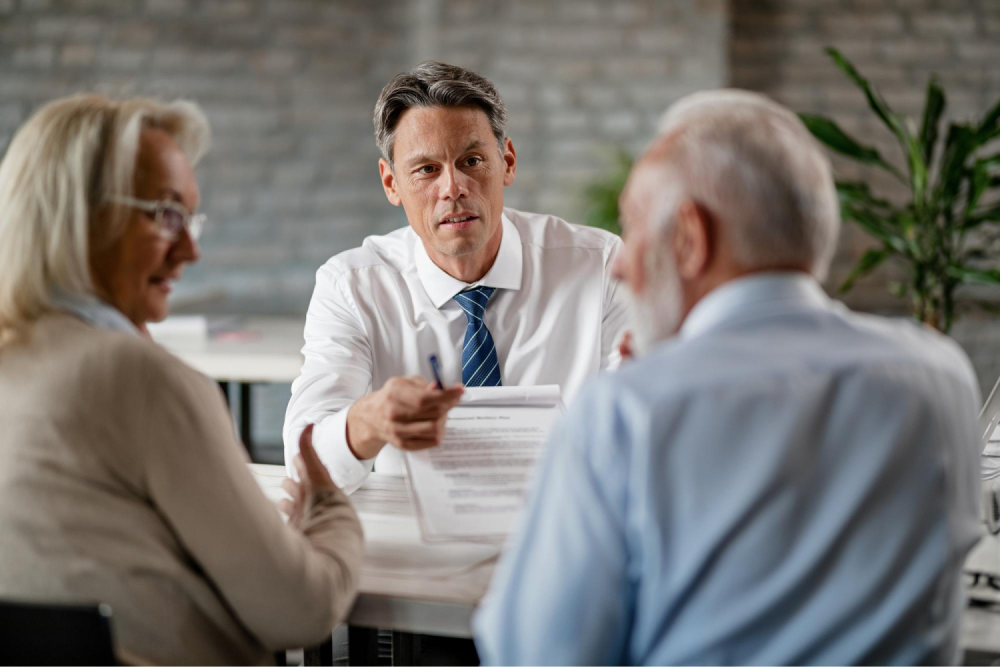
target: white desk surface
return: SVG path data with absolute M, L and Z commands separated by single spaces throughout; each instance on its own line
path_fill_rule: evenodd
M 298 377 L 303 361 L 302 353 L 304 320 L 297 318 L 267 317 L 250 317 L 244 319 L 238 331 L 228 332 L 218 337 L 202 338 L 191 336 L 159 335 L 154 339 L 187 364 L 218 381 L 290 383 Z
M 358 599 L 347 620 L 348 624 L 416 633 L 460 637 L 471 637 L 471 615 L 487 589 L 499 549 L 499 545 L 470 543 L 426 544 L 422 540 L 403 477 L 372 473 L 363 487 L 350 496 L 365 528 L 366 551 Z M 282 496 L 281 481 L 285 476 L 285 467 L 250 463 L 250 468 L 267 496 L 274 502 Z
M 363 487 L 351 496 L 363 524 L 366 541 L 365 561 L 358 599 L 348 619 L 348 624 L 409 632 L 464 637 L 471 636 L 470 622 L 473 611 L 487 589 L 499 550 L 496 545 L 460 544 L 430 545 L 423 543 L 403 477 L 373 473 Z M 966 608 L 963 618 L 961 644 L 964 649 L 1000 654 L 1000 607 L 973 607 Z M 1000 572 L 1000 536 L 986 536 L 969 555 L 967 569 Z M 250 464 L 250 468 L 267 496 L 275 503 L 281 495 L 280 483 L 285 476 L 284 466 Z

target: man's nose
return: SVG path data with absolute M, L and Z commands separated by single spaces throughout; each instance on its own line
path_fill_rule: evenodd
M 452 168 L 442 170 L 440 178 L 440 198 L 444 200 L 457 200 L 468 196 L 467 176 L 456 169 Z

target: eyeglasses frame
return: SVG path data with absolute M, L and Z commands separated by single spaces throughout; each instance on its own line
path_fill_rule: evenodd
M 163 209 L 172 209 L 183 217 L 183 226 L 193 241 L 197 241 L 202 234 L 206 220 L 206 213 L 191 213 L 180 203 L 169 199 L 161 200 L 147 200 L 121 195 L 115 195 L 108 198 L 109 202 L 132 207 L 153 214 L 157 227 L 158 234 L 167 241 L 174 241 L 180 237 L 180 232 L 172 233 L 164 228 L 162 213 Z

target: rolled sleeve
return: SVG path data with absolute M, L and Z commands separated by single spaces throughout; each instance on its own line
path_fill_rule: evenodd
M 348 407 L 331 416 L 315 427 L 314 434 L 314 445 L 321 460 L 328 469 L 335 483 L 347 493 L 351 493 L 361 486 L 372 470 L 375 459 L 360 460 L 355 457 L 347 442 L 347 419 Z
M 352 403 L 371 391 L 372 361 L 370 342 L 357 305 L 344 283 L 344 276 L 329 266 L 323 266 L 317 274 L 317 282 L 306 318 L 303 353 L 304 363 L 300 375 L 292 385 L 292 393 L 286 413 L 283 434 L 286 466 L 290 475 L 295 476 L 293 460 L 299 448 L 299 437 L 307 424 L 315 424 L 314 444 L 321 459 L 328 468 L 334 481 L 348 493 L 360 487 L 373 467 L 373 460 L 361 461 L 356 459 L 347 444 L 346 431 L 347 412 Z

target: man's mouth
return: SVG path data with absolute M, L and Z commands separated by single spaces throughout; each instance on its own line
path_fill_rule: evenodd
M 439 221 L 439 226 L 446 227 L 452 229 L 463 229 L 469 226 L 475 221 L 479 219 L 479 217 L 473 214 L 464 214 L 452 215 L 444 218 Z

